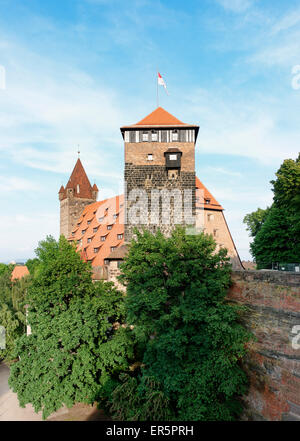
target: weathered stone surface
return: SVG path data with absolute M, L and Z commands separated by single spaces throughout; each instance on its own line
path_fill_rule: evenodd
M 250 378 L 250 390 L 245 400 L 246 408 L 243 419 L 254 420 L 293 420 L 300 419 L 300 349 L 295 349 L 293 342 L 294 337 L 293 330 L 294 326 L 300 325 L 300 274 L 269 271 L 234 271 L 232 278 L 232 286 L 229 292 L 229 299 L 247 307 L 247 312 L 241 315 L 241 319 L 246 327 L 255 335 L 256 339 L 250 346 L 250 352 L 245 362 L 245 367 Z

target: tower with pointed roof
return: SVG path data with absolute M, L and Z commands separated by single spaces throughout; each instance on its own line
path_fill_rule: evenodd
M 184 123 L 159 106 L 151 113 L 136 124 L 121 127 L 121 131 L 125 145 L 125 169 L 124 173 L 125 187 L 125 241 L 129 242 L 132 237 L 135 226 L 144 227 L 153 232 L 158 228 L 168 236 L 176 223 L 193 224 L 196 206 L 195 201 L 195 147 L 199 126 Z M 159 205 L 157 222 L 152 222 L 150 212 L 152 208 L 151 203 L 154 194 L 153 190 L 160 190 L 160 195 L 164 195 L 161 191 L 169 191 L 169 195 L 174 194 L 170 199 L 170 222 L 164 222 L 163 217 L 163 196 L 159 198 Z M 132 222 L 130 213 L 136 202 L 133 197 L 140 190 L 146 192 L 146 207 L 142 207 L 145 213 L 150 213 L 145 218 L 145 223 L 138 225 Z M 182 217 L 180 222 L 176 221 L 174 214 L 176 210 L 176 204 L 183 205 L 183 198 L 189 193 L 191 208 L 190 218 Z M 181 195 L 176 198 L 177 193 Z
M 66 236 L 64 237 L 69 238 L 72 230 L 83 210 L 86 206 L 96 201 L 98 193 L 98 189 L 95 183 L 92 187 L 87 176 L 80 159 L 78 158 L 72 173 L 66 187 L 62 185 L 59 191 L 60 209 L 60 234 Z

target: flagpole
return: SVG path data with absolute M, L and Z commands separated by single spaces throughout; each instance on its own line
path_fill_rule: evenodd
M 158 71 L 157 69 L 156 77 L 156 81 L 157 97 L 157 109 L 159 106 L 159 98 L 158 83 Z

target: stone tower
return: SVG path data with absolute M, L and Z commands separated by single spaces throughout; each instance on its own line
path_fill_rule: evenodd
M 62 185 L 59 191 L 60 209 L 60 235 L 64 235 L 68 239 L 73 228 L 85 206 L 97 201 L 98 189 L 95 183 L 92 187 L 79 158 L 78 159 L 65 189 L 63 185 Z
M 121 127 L 121 131 L 125 145 L 125 170 L 124 174 L 125 186 L 125 242 L 130 241 L 135 227 L 148 229 L 153 232 L 159 227 L 165 235 L 169 235 L 175 224 L 193 225 L 195 213 L 195 144 L 198 132 L 199 126 L 188 124 L 182 122 L 162 108 L 159 107 L 135 125 Z

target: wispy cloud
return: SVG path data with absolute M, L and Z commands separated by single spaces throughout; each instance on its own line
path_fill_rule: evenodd
M 239 13 L 246 11 L 254 2 L 253 0 L 216 0 L 224 9 Z

